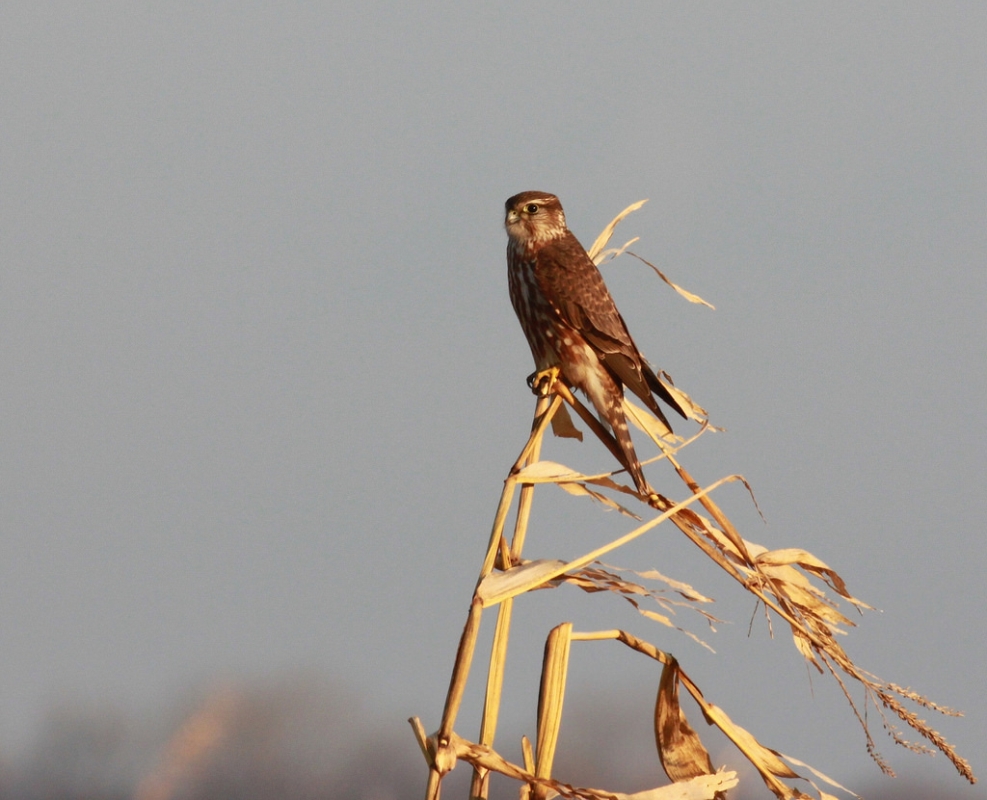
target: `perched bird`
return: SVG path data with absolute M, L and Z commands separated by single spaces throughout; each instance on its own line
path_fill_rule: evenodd
M 509 240 L 507 252 L 510 298 L 530 347 L 538 373 L 557 366 L 566 382 L 586 394 L 601 420 L 610 426 L 624 455 L 637 490 L 646 496 L 652 491 L 645 478 L 630 436 L 622 404 L 625 385 L 668 427 L 667 420 L 655 399 L 655 394 L 686 419 L 687 413 L 661 382 L 636 347 L 598 269 L 575 236 L 568 230 L 560 199 L 546 192 L 526 191 L 507 199 L 505 225 Z

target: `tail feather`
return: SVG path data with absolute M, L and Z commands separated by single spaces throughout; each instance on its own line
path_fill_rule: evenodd
M 646 496 L 650 495 L 653 491 L 644 476 L 642 467 L 638 458 L 629 432 L 625 414 L 619 402 L 608 407 L 606 416 L 624 456 L 628 470 L 634 482 L 638 492 Z
M 655 373 L 648 364 L 642 362 L 642 369 L 647 383 L 653 394 L 657 396 L 681 416 L 685 419 L 689 418 L 687 412 L 661 382 Z M 663 420 L 667 424 L 667 420 Z M 659 416 L 662 416 L 659 411 Z

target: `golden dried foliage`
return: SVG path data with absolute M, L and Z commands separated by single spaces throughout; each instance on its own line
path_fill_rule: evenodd
M 542 382 L 530 436 L 506 479 L 454 665 L 440 728 L 429 737 L 416 717 L 410 721 L 429 768 L 426 800 L 438 800 L 442 778 L 462 759 L 474 767 L 470 798 L 487 798 L 492 771 L 520 781 L 522 800 L 559 796 L 589 800 L 713 800 L 738 782 L 733 772 L 716 772 L 708 753 L 678 700 L 683 686 L 710 725 L 717 727 L 756 769 L 767 787 L 781 800 L 809 797 L 791 781 L 806 781 L 821 800 L 833 797 L 792 767 L 797 767 L 839 791 L 851 792 L 805 763 L 765 746 L 705 697 L 671 654 L 622 630 L 578 632 L 567 621 L 553 628 L 546 643 L 539 699 L 536 745 L 522 739 L 523 766 L 510 763 L 494 750 L 513 602 L 526 592 L 570 585 L 586 592 L 616 594 L 649 619 L 680 631 L 709 648 L 696 634 L 670 620 L 678 609 L 691 609 L 712 628 L 717 619 L 701 607 L 712 600 L 688 584 L 654 571 L 635 572 L 606 565 L 599 559 L 666 522 L 672 524 L 760 603 L 768 614 L 787 623 L 798 651 L 817 671 L 832 674 L 863 729 L 868 751 L 883 771 L 893 774 L 878 751 L 867 724 L 866 708 L 873 705 L 894 742 L 918 752 L 942 752 L 971 784 L 975 778 L 968 763 L 905 702 L 950 716 L 957 714 L 908 689 L 880 679 L 854 664 L 835 638 L 855 624 L 839 609 L 842 602 L 861 612 L 871 607 L 851 594 L 838 572 L 803 548 L 768 549 L 743 537 L 712 497 L 714 490 L 728 482 L 746 482 L 741 475 L 730 475 L 702 488 L 676 459 L 681 450 L 711 429 L 706 412 L 663 375 L 659 376 L 701 427 L 687 442 L 674 436 L 649 412 L 626 400 L 626 414 L 659 448 L 658 460 L 666 460 L 687 489 L 684 498 L 676 501 L 656 492 L 646 497 L 614 479 L 613 473 L 588 475 L 540 457 L 543 436 L 550 423 L 556 435 L 582 439 L 566 409 L 570 407 L 622 464 L 624 456 L 611 435 L 555 373 Z M 596 642 L 615 641 L 662 664 L 653 721 L 659 760 L 672 784 L 632 795 L 572 786 L 551 777 L 562 717 L 566 679 L 574 642 Z M 535 486 L 553 483 L 571 495 L 582 496 L 640 522 L 630 532 L 572 561 L 522 559 Z M 453 731 L 474 656 L 482 611 L 493 606 L 498 612 L 487 676 L 486 693 L 479 740 L 473 744 Z M 646 201 L 629 206 L 609 224 L 588 252 L 597 263 L 625 252 L 634 239 L 616 250 L 605 250 L 618 223 Z M 710 304 L 678 286 L 650 264 L 666 283 L 691 302 Z M 517 495 L 514 535 L 508 543 L 504 528 Z M 864 711 L 853 699 L 848 687 L 855 683 L 864 689 Z M 927 744 L 907 741 L 896 723 L 902 723 Z M 654 516 L 647 520 L 627 506 L 633 500 Z M 646 588 L 644 581 L 659 581 L 665 588 Z

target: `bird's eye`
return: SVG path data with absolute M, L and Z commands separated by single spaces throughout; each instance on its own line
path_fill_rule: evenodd
M 534 214 L 539 210 L 539 206 L 534 203 L 530 203 L 525 206 L 525 211 L 530 214 Z

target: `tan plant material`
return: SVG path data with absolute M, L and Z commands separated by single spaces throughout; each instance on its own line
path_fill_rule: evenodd
M 715 310 L 715 306 L 710 303 L 699 296 L 684 289 L 673 282 L 653 264 L 631 251 L 627 250 L 628 255 L 638 259 L 648 266 L 652 268 L 659 277 L 663 281 L 683 297 L 691 302 L 704 305 L 711 309 Z
M 677 661 L 673 660 L 663 668 L 656 701 L 654 717 L 655 736 L 662 767 L 671 780 L 677 782 L 714 772 L 710 756 L 698 736 L 689 723 L 679 703 L 679 669 Z
M 550 778 L 560 732 L 571 642 L 572 623 L 564 623 L 552 629 L 546 641 L 538 703 L 536 760 L 535 775 L 540 778 Z M 534 797 L 541 800 L 547 797 L 547 792 L 540 786 L 534 788 Z
M 838 571 L 798 546 L 772 550 L 744 537 L 713 498 L 714 491 L 729 483 L 741 483 L 754 496 L 742 475 L 730 475 L 702 487 L 678 461 L 681 450 L 711 429 L 706 412 L 662 374 L 662 381 L 701 426 L 688 440 L 673 435 L 649 412 L 626 400 L 626 415 L 654 441 L 660 454 L 646 463 L 665 460 L 685 487 L 681 500 L 656 492 L 644 496 L 614 478 L 627 467 L 621 447 L 554 371 L 538 384 L 539 395 L 528 439 L 505 480 L 457 652 L 439 728 L 429 737 L 416 717 L 410 721 L 430 772 L 425 800 L 439 800 L 442 778 L 462 760 L 473 766 L 470 798 L 487 799 L 491 772 L 520 781 L 521 800 L 558 796 L 594 800 L 692 800 L 719 798 L 738 781 L 733 773 L 714 772 L 714 765 L 680 703 L 679 690 L 684 687 L 709 725 L 717 726 L 756 769 L 767 787 L 781 800 L 808 797 L 792 781 L 806 781 L 821 800 L 833 797 L 793 769 L 793 765 L 839 791 L 849 791 L 808 765 L 764 745 L 705 697 L 671 654 L 621 629 L 577 633 L 567 621 L 554 627 L 546 644 L 539 698 L 536 746 L 522 738 L 523 768 L 506 760 L 494 749 L 514 601 L 528 592 L 572 586 L 586 592 L 621 597 L 642 615 L 708 646 L 695 633 L 671 620 L 678 610 L 691 609 L 712 631 L 718 619 L 701 607 L 713 601 L 703 592 L 654 570 L 634 572 L 603 564 L 600 558 L 669 522 L 762 605 L 769 625 L 780 619 L 791 632 L 796 649 L 819 671 L 834 676 L 863 730 L 868 752 L 883 771 L 893 774 L 870 734 L 867 710 L 873 706 L 894 742 L 917 752 L 942 752 L 965 779 L 976 782 L 970 766 L 947 741 L 905 703 L 948 715 L 959 715 L 911 690 L 880 679 L 855 664 L 836 640 L 855 625 L 843 610 L 844 604 L 860 614 L 871 607 L 851 594 Z M 633 795 L 573 786 L 551 776 L 560 735 L 566 680 L 574 642 L 617 642 L 662 664 L 654 715 L 659 760 L 673 784 Z M 542 484 L 554 484 L 571 495 L 589 497 L 600 507 L 633 518 L 638 524 L 628 532 L 574 559 L 522 559 L 534 493 Z M 621 470 L 593 474 L 540 458 L 542 440 L 550 424 L 557 435 L 581 437 L 566 409 L 570 407 L 615 458 Z M 483 610 L 493 607 L 498 611 L 489 661 L 479 742 L 472 743 L 453 730 L 473 662 Z M 625 209 L 599 236 L 589 252 L 596 262 L 624 253 L 634 240 L 615 250 L 605 250 L 618 222 L 642 205 L 644 200 Z M 672 288 L 693 302 L 706 302 L 676 286 L 651 265 Z M 863 687 L 863 710 L 850 694 L 853 684 Z M 512 507 L 516 507 L 512 537 L 505 532 Z M 901 725 L 928 744 L 906 740 Z M 666 589 L 647 588 L 644 581 L 661 581 Z M 628 507 L 633 500 L 642 503 L 640 514 Z
M 617 215 L 604 229 L 587 252 L 596 265 L 599 266 L 612 260 L 626 252 L 652 268 L 661 279 L 681 296 L 690 302 L 704 305 L 715 310 L 715 306 L 695 294 L 684 289 L 673 282 L 654 265 L 627 249 L 640 238 L 636 237 L 627 242 L 620 248 L 605 250 L 606 246 L 611 239 L 617 225 L 631 213 L 641 208 L 648 200 L 644 199 L 630 205 Z
M 565 406 L 561 406 L 552 418 L 551 424 L 554 435 L 561 438 L 572 438 L 583 441 L 583 434 L 574 424 Z
M 644 199 L 631 204 L 618 214 L 602 231 L 587 251 L 588 255 L 596 264 L 600 264 L 604 256 L 604 250 L 609 242 L 618 224 L 630 214 L 639 209 L 649 200 Z
M 494 772 L 525 783 L 525 789 L 539 788 L 549 797 L 556 795 L 577 800 L 714 800 L 719 794 L 737 785 L 736 773 L 732 771 L 721 771 L 711 775 L 702 775 L 688 781 L 629 794 L 599 789 L 578 787 L 551 778 L 539 777 L 530 766 L 532 758 L 530 744 L 525 742 L 523 749 L 526 766 L 522 767 L 509 761 L 489 747 L 471 742 L 453 733 L 445 744 L 441 746 L 435 736 L 427 737 L 419 719 L 413 716 L 409 721 L 430 770 L 430 775 L 439 774 L 439 769 L 445 769 L 444 775 L 461 760 L 486 773 Z M 429 787 L 433 784 L 430 776 Z

